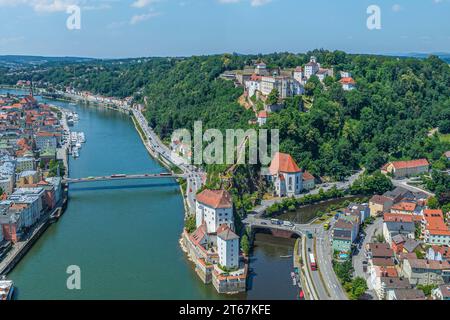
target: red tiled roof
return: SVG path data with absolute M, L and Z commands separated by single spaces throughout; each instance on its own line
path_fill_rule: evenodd
M 268 112 L 264 110 L 262 112 L 261 110 L 258 114 L 258 118 L 267 118 L 268 116 Z
M 384 213 L 384 222 L 413 222 L 413 218 L 412 215 L 406 214 Z
M 219 208 L 231 208 L 232 206 L 232 202 L 231 195 L 225 190 L 211 190 L 207 189 L 196 195 L 196 197 L 197 201 L 208 206 L 216 209 Z
M 416 204 L 411 202 L 401 202 L 396 204 L 391 207 L 391 210 L 411 211 L 414 211 L 416 207 Z
M 437 235 L 450 236 L 450 231 L 448 227 L 445 223 L 442 210 L 435 210 L 427 209 L 425 210 L 424 211 L 424 218 L 426 222 L 426 228 L 429 232 L 429 233 L 433 235 Z
M 291 155 L 283 153 L 277 152 L 272 160 L 271 164 L 269 169 L 271 174 L 274 175 L 280 172 L 291 173 L 296 173 L 301 171 L 291 156 Z
M 426 160 L 428 159 L 415 159 L 417 160 L 401 161 L 397 161 L 391 162 L 395 169 L 415 168 L 416 167 L 428 166 L 429 164 L 430 163 Z
M 341 78 L 340 83 L 343 84 L 355 84 L 355 80 L 354 82 L 353 78 L 349 77 L 343 77 L 345 78 Z
M 251 81 L 260 81 L 262 78 L 263 77 L 255 74 L 252 74 L 252 76 L 250 78 Z
M 307 171 L 306 170 L 303 174 L 303 180 L 306 181 L 313 180 L 315 179 L 313 175 Z

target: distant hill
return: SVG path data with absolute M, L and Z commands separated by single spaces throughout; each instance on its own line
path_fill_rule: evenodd
M 435 52 L 433 53 L 413 53 L 399 54 L 399 56 L 413 57 L 415 58 L 424 59 L 431 55 L 433 55 L 437 56 L 444 61 L 448 63 L 450 63 L 450 53 L 439 52 Z
M 0 66 L 4 66 L 13 67 L 40 65 L 48 63 L 69 63 L 84 62 L 94 60 L 90 58 L 72 57 L 53 57 L 33 56 L 11 55 L 0 55 Z

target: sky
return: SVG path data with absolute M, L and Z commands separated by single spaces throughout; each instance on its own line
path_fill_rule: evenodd
M 104 58 L 119 58 L 153 56 L 185 56 L 224 53 L 264 53 L 288 51 L 298 53 L 319 48 L 357 53 L 398 54 L 416 52 L 450 52 L 450 0 L 0 0 L 0 55 L 9 54 L 55 56 L 70 56 Z M 371 14 L 366 12 L 370 5 L 376 5 L 380 10 L 380 29 L 368 29 L 367 20 Z M 73 5 L 80 9 L 80 29 L 67 29 L 67 21 L 72 15 L 66 11 Z

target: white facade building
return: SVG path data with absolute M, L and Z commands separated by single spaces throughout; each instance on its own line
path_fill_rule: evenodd
M 305 65 L 304 72 L 304 76 L 308 79 L 313 75 L 314 75 L 318 72 L 320 68 L 320 64 L 316 62 L 318 61 L 317 60 L 315 56 L 311 56 L 310 61 L 310 62 Z
M 226 224 L 231 228 L 234 228 L 233 207 L 231 196 L 226 190 L 210 190 L 206 189 L 196 196 L 196 225 L 197 229 L 202 223 L 205 223 L 207 228 L 207 233 L 216 233 L 219 226 Z
M 239 237 L 226 225 L 222 225 L 217 231 L 217 246 L 219 257 L 219 263 L 220 265 L 229 269 L 234 269 L 239 267 Z
M 303 187 L 302 171 L 297 165 L 291 156 L 288 154 L 277 152 L 272 160 L 269 170 L 270 172 L 270 179 L 273 183 L 274 188 L 274 192 L 277 196 L 281 197 L 286 196 L 290 197 L 298 194 L 302 191 Z

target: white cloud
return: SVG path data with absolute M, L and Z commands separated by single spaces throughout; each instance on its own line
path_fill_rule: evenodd
M 251 2 L 251 6 L 256 7 L 265 5 L 271 2 L 273 0 L 252 0 Z
M 131 5 L 132 7 L 139 8 L 143 8 L 148 6 L 159 1 L 160 0 L 135 0 Z
M 131 18 L 130 23 L 132 25 L 138 24 L 139 23 L 161 15 L 161 13 L 159 12 L 150 12 L 150 13 L 138 15 L 135 15 Z
M 241 1 L 239 0 L 218 0 L 219 3 L 224 4 L 237 3 Z
M 403 8 L 398 4 L 394 4 L 392 7 L 392 9 L 394 12 L 398 12 L 402 10 Z
M 105 9 L 108 5 L 104 4 L 96 5 L 89 5 L 89 3 L 95 1 L 87 0 L 0 0 L 0 7 L 7 6 L 15 6 L 26 5 L 31 7 L 37 12 L 50 12 L 48 13 L 66 11 L 67 8 L 72 5 L 78 5 L 80 6 L 85 5 L 84 9 L 88 10 L 99 9 Z
M 249 0 L 252 7 L 257 7 L 265 5 L 273 1 L 271 0 Z M 217 0 L 219 3 L 224 4 L 233 4 L 242 2 L 242 0 Z

